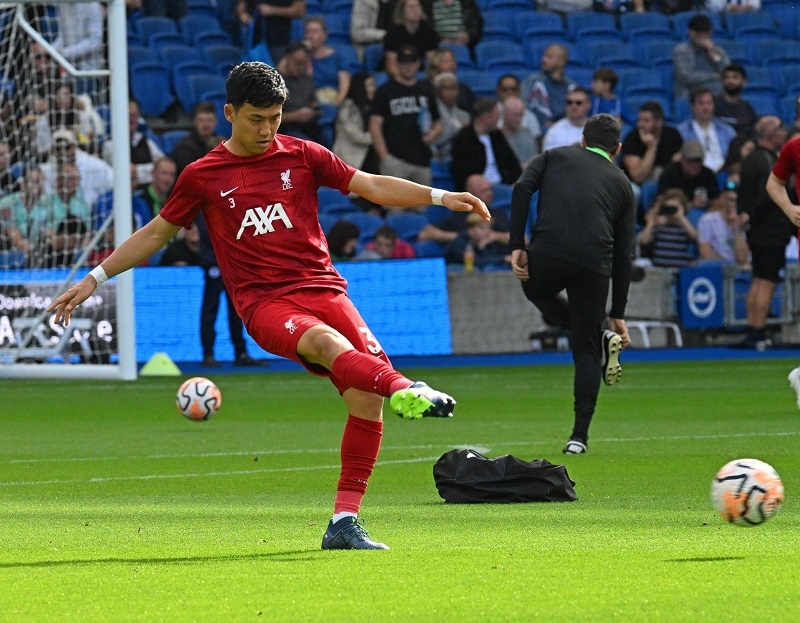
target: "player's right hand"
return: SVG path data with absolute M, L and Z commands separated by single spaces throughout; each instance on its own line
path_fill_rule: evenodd
M 66 291 L 55 299 L 47 309 L 48 313 L 55 311 L 55 316 L 54 320 L 57 324 L 63 321 L 64 326 L 69 326 L 70 318 L 72 313 L 75 308 L 91 296 L 97 287 L 97 283 L 92 275 L 87 275 L 83 280 L 72 286 Z
M 461 211 L 474 212 L 481 215 L 487 222 L 491 221 L 491 216 L 487 207 L 482 200 L 468 192 L 447 192 L 442 198 L 442 205 L 453 211 Z

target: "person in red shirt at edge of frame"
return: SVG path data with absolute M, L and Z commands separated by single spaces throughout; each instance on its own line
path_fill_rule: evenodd
M 333 514 L 322 541 L 322 549 L 389 549 L 385 544 L 372 541 L 358 520 L 359 509 L 378 454 L 383 429 L 382 410 L 384 397 L 388 397 L 391 410 L 403 418 L 451 417 L 456 401 L 448 395 L 405 377 L 393 368 L 387 356 L 347 296 L 346 282 L 333 267 L 318 217 L 317 188 L 322 185 L 354 193 L 377 204 L 413 206 L 439 204 L 455 211 L 473 211 L 490 221 L 486 204 L 468 192 L 445 192 L 395 177 L 367 174 L 348 165 L 320 144 L 277 134 L 288 93 L 282 77 L 272 66 L 258 62 L 245 62 L 233 68 L 227 79 L 224 115 L 232 124 L 231 137 L 183 170 L 166 204 L 153 220 L 120 245 L 105 261 L 54 301 L 48 310 L 55 311 L 55 321 L 68 324 L 72 311 L 108 279 L 139 264 L 166 244 L 182 228 L 190 228 L 200 210 L 204 215 L 226 287 L 250 335 L 264 350 L 300 363 L 312 374 L 329 377 L 344 399 L 348 414 L 341 445 L 341 468 Z
M 767 181 L 766 189 L 771 199 L 786 215 L 794 226 L 800 228 L 800 205 L 793 203 L 793 198 L 796 200 L 796 187 L 800 174 L 800 135 L 788 140 L 782 147 L 778 157 L 774 164 L 770 175 Z M 797 404 L 800 409 L 800 366 L 790 372 L 788 378 L 790 384 L 797 394 Z M 790 196 L 787 186 L 794 175 L 794 187 L 793 197 Z

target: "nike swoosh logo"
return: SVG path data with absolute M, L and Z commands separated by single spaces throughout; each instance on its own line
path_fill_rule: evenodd
M 227 191 L 220 191 L 220 195 L 221 197 L 225 197 L 239 188 L 240 187 L 236 187 Z

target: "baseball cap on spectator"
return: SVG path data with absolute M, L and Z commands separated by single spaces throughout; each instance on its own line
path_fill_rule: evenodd
M 68 129 L 63 128 L 53 132 L 52 137 L 52 141 L 54 146 L 60 146 L 77 145 L 77 141 L 75 135 Z
M 404 63 L 409 63 L 421 61 L 421 55 L 419 49 L 415 46 L 411 44 L 405 44 L 400 47 L 397 52 L 397 62 Z
M 703 161 L 704 157 L 703 148 L 699 142 L 695 140 L 688 140 L 683 143 L 680 152 L 682 156 L 685 160 Z

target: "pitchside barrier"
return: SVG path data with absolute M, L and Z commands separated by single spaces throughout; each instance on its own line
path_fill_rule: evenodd
M 519 353 L 548 348 L 547 343 L 535 337 L 548 331 L 539 311 L 524 297 L 518 280 L 509 272 L 448 273 L 441 258 L 374 262 L 352 262 L 336 264 L 349 283 L 349 294 L 383 347 L 391 356 Z M 68 271 L 0 271 L 0 356 L 30 363 L 64 364 L 91 361 L 91 353 L 110 352 L 112 364 L 117 353 L 117 279 L 105 283 L 74 315 L 69 330 L 53 324 L 49 317 L 39 324 L 29 320 L 43 310 L 62 283 Z M 680 271 L 647 267 L 643 278 L 631 285 L 627 314 L 634 347 L 679 346 L 681 329 L 737 329 L 745 326 L 744 305 L 750 274 L 729 265 L 703 265 Z M 136 359 L 141 364 L 158 352 L 165 352 L 175 361 L 198 361 L 203 357 L 198 335 L 204 271 L 197 267 L 135 268 L 134 272 Z M 800 340 L 800 266 L 792 264 L 774 299 L 770 325 L 782 324 L 784 342 Z M 221 304 L 217 324 L 216 357 L 222 361 L 232 360 L 234 354 L 228 335 L 226 306 Z M 270 358 L 247 335 L 248 349 L 253 356 Z M 566 346 L 554 339 L 551 348 Z M 28 338 L 23 351 L 15 351 Z M 672 326 L 680 332 L 677 340 Z

